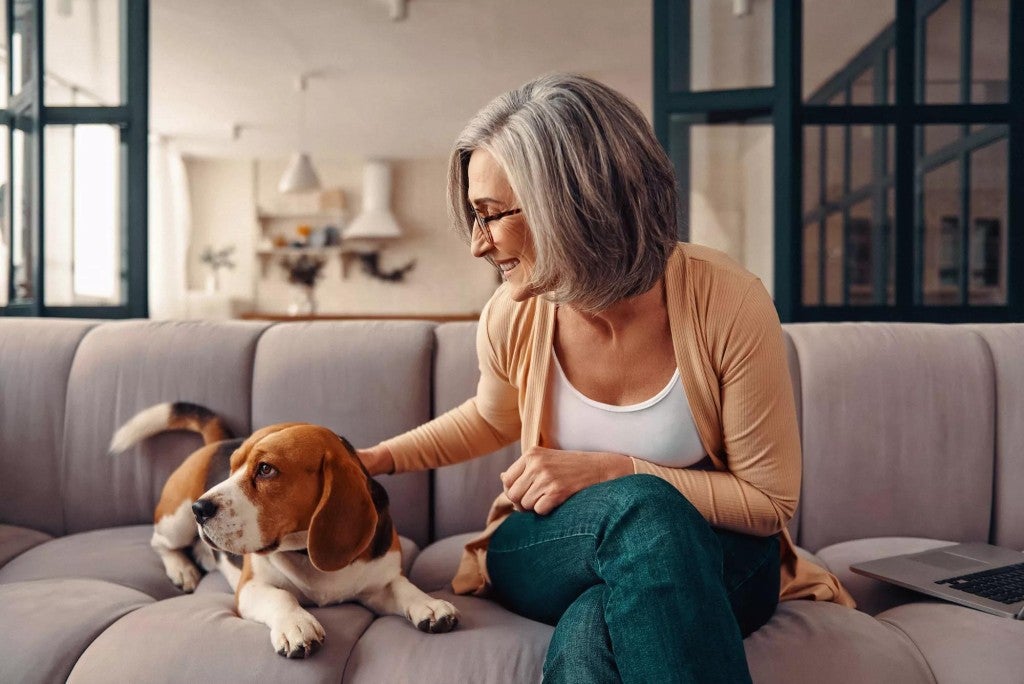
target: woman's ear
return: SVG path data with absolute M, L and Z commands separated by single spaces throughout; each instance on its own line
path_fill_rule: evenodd
M 369 489 L 367 476 L 353 456 L 330 447 L 322 460 L 322 475 L 323 487 L 319 503 L 313 514 L 308 533 L 308 550 L 312 565 L 322 571 L 334 571 L 346 566 L 364 552 L 374 537 L 378 521 L 378 514 Z

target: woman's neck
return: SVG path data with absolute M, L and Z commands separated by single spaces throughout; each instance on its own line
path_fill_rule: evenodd
M 660 278 L 648 291 L 634 297 L 624 299 L 597 313 L 580 312 L 569 305 L 564 307 L 566 312 L 579 323 L 591 329 L 596 333 L 615 338 L 628 326 L 638 321 L 645 321 L 666 315 L 664 284 L 664 279 Z

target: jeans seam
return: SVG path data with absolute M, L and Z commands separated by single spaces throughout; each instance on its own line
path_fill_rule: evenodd
M 488 554 L 499 553 L 507 553 L 519 551 L 535 546 L 564 540 L 579 537 L 588 536 L 596 539 L 596 534 L 592 532 L 579 532 L 561 536 L 553 537 L 548 539 L 531 541 L 515 547 L 504 549 L 489 547 Z

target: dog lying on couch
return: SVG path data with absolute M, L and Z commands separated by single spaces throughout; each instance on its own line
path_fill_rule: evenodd
M 168 478 L 156 508 L 151 545 L 160 556 L 170 581 L 186 592 L 194 591 L 203 571 L 220 570 L 235 591 L 238 615 L 270 626 L 273 649 L 289 658 L 304 658 L 316 651 L 326 638 L 323 627 L 302 605 L 322 606 L 354 600 L 378 614 L 403 615 L 421 630 L 432 633 L 448 632 L 458 624 L 459 613 L 451 603 L 428 596 L 402 575 L 401 547 L 388 511 L 388 496 L 383 487 L 369 476 L 348 441 L 323 427 L 304 423 L 281 423 L 260 429 L 244 440 L 233 438 L 221 419 L 208 408 L 178 401 L 156 405 L 135 415 L 114 434 L 109 451 L 116 454 L 151 436 L 170 430 L 189 430 L 202 434 L 205 445 L 191 454 Z

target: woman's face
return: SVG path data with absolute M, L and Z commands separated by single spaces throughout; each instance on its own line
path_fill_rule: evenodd
M 472 254 L 479 258 L 487 258 L 500 269 L 502 276 L 510 285 L 513 301 L 522 301 L 534 295 L 527 287 L 536 258 L 532 236 L 523 215 L 519 213 L 491 221 L 487 225 L 493 244 L 479 227 L 474 226 L 471 243 Z M 478 149 L 472 153 L 468 166 L 468 182 L 467 199 L 483 218 L 506 211 L 520 208 L 504 170 L 486 150 Z

